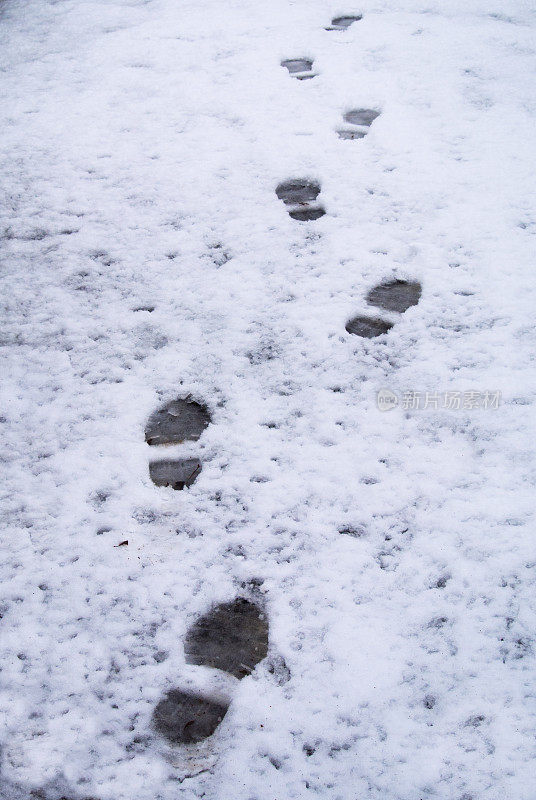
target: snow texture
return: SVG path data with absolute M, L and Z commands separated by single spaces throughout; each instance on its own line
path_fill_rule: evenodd
M 535 10 L 531 0 L 362 0 L 359 5 L 320 0 L 5 0 L 0 3 L 0 249 L 2 264 L 2 539 L 0 647 L 1 800 L 193 800 L 505 800 L 534 800 L 536 563 L 534 551 L 535 295 Z M 185 634 L 211 607 L 240 597 L 262 602 L 269 624 L 269 655 L 240 681 L 216 669 L 185 663 Z M 211 421 L 198 440 L 165 447 L 165 457 L 199 459 L 203 469 L 191 488 L 156 487 L 150 479 L 146 421 L 165 404 L 189 397 L 207 408 Z M 213 736 L 196 746 L 171 745 L 153 725 L 154 709 L 171 691 L 198 694 L 229 708 Z M 365 300 L 372 287 L 394 279 L 421 283 L 421 300 L 402 314 L 380 312 L 392 326 L 386 334 L 369 340 L 344 331 L 351 317 L 379 315 Z M 499 408 L 377 410 L 376 392 L 501 391 Z M 318 183 L 325 216 L 304 223 L 291 218 L 275 187 L 294 178 Z M 362 139 L 340 139 L 336 129 L 352 108 L 381 111 Z M 296 80 L 280 62 L 300 57 L 314 61 L 314 80 Z M 363 14 L 345 30 L 325 30 L 336 17 Z

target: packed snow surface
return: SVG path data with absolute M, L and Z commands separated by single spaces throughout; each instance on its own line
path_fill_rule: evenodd
M 535 269 L 536 11 L 529 0 L 257 0 L 1 0 L 0 5 L 0 256 L 2 263 L 2 565 L 0 569 L 0 800 L 194 800 L 534 800 L 536 705 L 536 552 L 534 547 Z M 239 600 L 255 603 L 269 628 L 267 655 L 242 677 L 186 659 L 184 641 L 212 608 Z M 192 746 L 169 741 L 154 720 L 166 699 L 200 696 L 216 732 Z M 187 399 L 208 412 L 198 438 L 153 447 L 144 438 L 148 421 L 159 409 Z M 152 482 L 148 465 L 155 460 L 198 459 L 203 468 L 181 492 Z M 398 311 L 369 304 L 396 280 L 420 287 L 416 302 Z M 275 191 L 290 180 L 320 188 L 317 196 L 289 207 Z M 382 320 L 386 332 L 369 339 L 345 330 L 355 316 Z M 306 73 L 289 73 L 282 61 L 312 62 Z

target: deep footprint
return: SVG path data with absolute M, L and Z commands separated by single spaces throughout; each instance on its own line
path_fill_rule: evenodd
M 156 486 L 170 487 L 176 490 L 181 490 L 192 485 L 196 480 L 202 469 L 201 463 L 196 458 L 188 459 L 165 460 L 150 462 L 149 469 L 151 479 Z
M 232 602 L 218 605 L 198 620 L 187 633 L 185 644 L 186 663 L 220 669 L 240 679 L 250 674 L 256 665 L 266 657 L 268 650 L 268 623 L 260 608 L 254 603 L 245 599 L 239 598 Z
M 360 139 L 366 136 L 370 127 L 375 120 L 380 116 L 380 112 L 372 109 L 355 109 L 345 113 L 343 118 L 345 122 L 356 127 L 349 129 L 341 129 L 337 131 L 339 138 L 346 139 Z
M 317 182 L 299 179 L 292 179 L 276 186 L 276 195 L 286 206 L 290 206 L 289 215 L 294 219 L 301 221 L 306 221 L 318 219 L 325 214 L 325 210 L 319 205 L 310 205 L 316 201 L 320 191 L 320 186 Z
M 357 316 L 348 321 L 345 327 L 346 331 L 351 334 L 366 338 L 374 338 L 386 333 L 393 327 L 392 323 L 387 322 L 383 320 L 361 316 Z
M 208 699 L 194 693 L 185 692 L 178 689 L 171 689 L 157 705 L 153 713 L 153 723 L 156 730 L 171 742 L 177 744 L 194 744 L 202 741 L 213 734 L 228 710 L 228 704 Z
M 314 61 L 312 59 L 302 58 L 296 59 L 288 59 L 281 61 L 281 66 L 287 69 L 290 75 L 300 80 L 306 80 L 315 77 L 315 74 L 311 72 Z
M 360 21 L 362 19 L 362 15 L 346 15 L 333 18 L 330 26 L 325 29 L 329 31 L 336 30 L 345 30 L 356 21 Z
M 418 304 L 422 293 L 422 288 L 420 283 L 401 280 L 392 280 L 378 285 L 369 291 L 366 298 L 367 302 L 371 305 L 390 311 L 403 313 L 409 308 Z
M 206 408 L 197 403 L 183 399 L 179 399 L 169 403 L 152 414 L 147 423 L 145 431 L 146 442 L 151 446 L 177 444 L 187 440 L 196 441 L 210 422 L 210 416 Z

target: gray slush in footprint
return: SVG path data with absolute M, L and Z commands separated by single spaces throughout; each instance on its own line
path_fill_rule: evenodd
M 345 129 L 341 129 L 337 131 L 339 138 L 347 140 L 363 139 L 366 135 L 365 131 Z
M 186 663 L 212 667 L 222 670 L 240 679 L 249 674 L 259 662 L 266 657 L 268 650 L 268 626 L 265 616 L 257 605 L 245 599 L 239 598 L 230 603 L 218 605 L 197 621 L 187 633 L 185 644 Z
M 238 598 L 233 601 L 216 606 L 194 623 L 187 633 L 185 644 L 186 663 L 214 668 L 224 671 L 240 679 L 250 674 L 256 665 L 267 656 L 268 648 L 268 625 L 265 615 L 255 603 L 243 598 Z M 193 744 L 203 741 L 214 733 L 228 710 L 229 703 L 204 697 L 194 692 L 171 689 L 158 704 L 153 713 L 153 724 L 156 730 L 171 742 L 178 744 Z
M 380 319 L 369 318 L 364 316 L 358 316 L 349 320 L 345 327 L 346 331 L 351 334 L 366 338 L 374 338 L 386 333 L 391 329 L 393 324 Z
M 228 710 L 228 704 L 202 697 L 194 693 L 185 692 L 177 689 L 171 689 L 157 705 L 153 713 L 153 724 L 156 730 L 171 742 L 177 744 L 194 744 L 204 740 L 213 734 Z
M 314 62 L 312 59 L 304 58 L 298 58 L 296 59 L 288 59 L 281 61 L 281 66 L 287 69 L 291 76 L 300 80 L 307 80 L 316 77 L 315 73 L 312 72 L 312 67 Z
M 380 112 L 372 109 L 356 109 L 349 111 L 344 114 L 344 118 L 345 122 L 358 126 L 363 126 L 370 127 L 373 121 L 380 116 Z
M 304 179 L 293 179 L 280 183 L 276 188 L 276 196 L 289 208 L 288 212 L 291 218 L 300 221 L 311 221 L 319 218 L 325 215 L 325 211 L 322 206 L 316 204 L 316 200 L 320 192 L 320 186 L 317 182 Z
M 356 21 L 360 21 L 362 19 L 362 15 L 345 15 L 332 18 L 331 25 L 325 29 L 329 31 L 334 30 L 345 30 Z
M 369 291 L 366 299 L 369 304 L 386 310 L 402 313 L 419 302 L 422 291 L 421 283 L 398 280 L 393 280 L 378 285 Z
M 392 312 L 402 313 L 419 302 L 422 291 L 421 283 L 395 279 L 378 284 L 369 291 L 366 298 L 370 305 Z M 348 333 L 367 338 L 374 338 L 388 332 L 393 327 L 393 323 L 377 318 L 371 318 L 364 316 L 357 316 L 348 321 L 345 328 Z
M 380 112 L 370 109 L 365 109 L 361 108 L 352 110 L 345 113 L 343 118 L 345 122 L 356 127 L 349 129 L 341 129 L 337 131 L 340 139 L 362 139 L 367 135 L 368 129 L 377 117 L 380 116 Z
M 151 446 L 160 445 L 177 444 L 187 440 L 196 441 L 210 422 L 210 416 L 206 408 L 197 403 L 182 398 L 171 402 L 153 413 L 148 420 L 145 431 L 146 442 Z
M 281 66 L 287 68 L 288 72 L 291 74 L 306 72 L 310 71 L 314 62 L 310 59 L 302 58 L 296 59 L 289 59 L 281 61 Z
M 181 490 L 192 485 L 195 481 L 202 469 L 201 464 L 197 458 L 189 459 L 163 460 L 150 462 L 149 466 L 150 478 L 156 486 L 170 487 L 176 490 Z

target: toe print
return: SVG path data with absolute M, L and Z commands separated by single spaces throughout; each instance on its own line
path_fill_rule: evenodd
M 182 398 L 169 403 L 152 414 L 147 423 L 145 433 L 146 442 L 150 445 L 159 445 L 178 444 L 187 440 L 196 441 L 210 422 L 210 418 L 207 409 L 197 403 Z
M 391 312 L 402 313 L 419 302 L 422 291 L 421 283 L 401 280 L 391 280 L 379 284 L 369 291 L 366 298 L 368 304 Z M 374 338 L 386 333 L 393 327 L 393 323 L 382 319 L 363 316 L 356 316 L 348 321 L 345 328 L 348 333 L 367 338 Z
M 185 644 L 186 663 L 219 669 L 239 679 L 248 676 L 256 665 L 266 657 L 268 650 L 268 624 L 262 610 L 254 603 L 243 598 L 238 598 L 231 602 L 218 605 L 198 620 L 187 633 Z M 153 711 L 153 724 L 157 731 L 174 744 L 191 744 L 203 741 L 214 733 L 228 710 L 229 703 L 205 697 L 195 693 L 174 689 L 166 694 Z
M 210 416 L 206 408 L 199 404 L 185 399 L 179 399 L 169 403 L 152 414 L 147 423 L 145 431 L 146 442 L 151 446 L 175 445 L 187 441 L 196 441 L 210 422 Z M 170 487 L 176 490 L 181 490 L 192 485 L 202 470 L 200 461 L 192 457 L 185 459 L 171 459 L 155 460 L 149 463 L 149 472 L 151 479 L 156 486 L 165 487 Z
M 336 17 L 331 20 L 331 25 L 325 29 L 329 31 L 338 30 L 345 30 L 353 24 L 353 23 L 362 19 L 362 15 L 360 14 L 358 15 L 345 15 Z
M 276 188 L 276 195 L 285 205 L 289 207 L 289 215 L 294 219 L 300 221 L 309 221 L 317 219 L 321 217 L 325 214 L 325 210 L 315 202 L 320 192 L 320 184 L 313 181 L 298 179 L 294 179 L 281 183 Z
M 153 723 L 156 730 L 171 742 L 177 744 L 194 744 L 204 740 L 213 734 L 228 710 L 228 704 L 202 697 L 196 694 L 174 689 L 169 691 L 156 707 L 153 713 Z
M 393 280 L 378 285 L 369 291 L 366 299 L 369 304 L 386 310 L 402 313 L 419 302 L 421 296 L 422 290 L 420 283 L 400 280 Z
M 238 599 L 230 603 L 219 605 L 198 620 L 187 634 L 185 645 L 186 663 L 217 668 L 229 673 L 240 679 L 250 673 L 258 663 L 266 657 L 268 650 L 268 624 L 262 611 L 256 604 L 245 599 Z
M 369 109 L 357 109 L 346 112 L 344 116 L 344 121 L 350 124 L 365 126 L 369 127 L 372 123 L 380 114 L 380 112 Z
M 337 131 L 340 138 L 345 139 L 360 139 L 366 136 L 370 127 L 374 121 L 380 116 L 380 112 L 372 109 L 365 109 L 361 108 L 352 110 L 345 113 L 343 118 L 345 123 L 354 127 L 341 129 Z
M 314 78 L 316 76 L 312 71 L 312 67 L 314 62 L 312 59 L 304 58 L 298 58 L 296 59 L 286 59 L 281 62 L 281 66 L 287 69 L 291 76 L 300 80 L 306 80 Z

